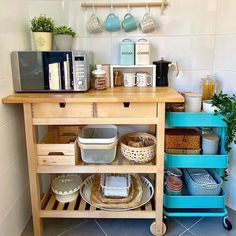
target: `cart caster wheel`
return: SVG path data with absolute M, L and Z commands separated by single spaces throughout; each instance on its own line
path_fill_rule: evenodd
M 229 231 L 232 230 L 232 225 L 229 219 L 228 220 L 228 216 L 227 216 L 223 218 L 223 225 L 225 229 Z
M 166 232 L 167 228 L 165 223 L 162 223 L 162 230 L 161 234 L 159 234 L 157 235 L 156 232 L 156 222 L 153 222 L 150 227 L 150 230 L 152 234 L 156 236 L 160 236 L 164 235 Z

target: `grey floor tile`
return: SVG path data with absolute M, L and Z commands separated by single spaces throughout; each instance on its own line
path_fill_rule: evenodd
M 43 222 L 44 236 L 57 236 L 57 235 L 69 230 L 79 224 L 85 221 L 87 219 L 44 219 Z M 33 236 L 33 230 L 32 219 L 31 219 L 25 228 L 21 236 Z
M 177 236 L 181 234 L 185 231 L 186 231 L 186 228 L 179 224 L 176 220 L 172 218 L 168 218 L 167 221 L 166 226 L 167 224 L 167 231 L 165 235 L 166 236 Z
M 95 222 L 94 220 L 89 220 L 85 222 L 62 234 L 59 236 L 76 236 L 80 235 L 87 236 L 106 236 L 100 228 Z
M 176 217 L 175 220 L 182 225 L 187 228 L 188 228 L 195 224 L 203 218 L 199 217 Z
M 186 231 L 179 235 L 180 236 L 194 236 L 194 234 L 187 230 Z
M 154 220 L 150 220 L 122 219 L 98 219 L 97 221 L 98 223 L 106 233 L 107 235 L 112 236 L 131 236 L 129 235 L 141 236 L 145 235 L 146 236 L 151 236 L 150 230 L 150 226 L 153 221 Z
M 236 235 L 236 229 L 233 224 L 233 228 L 231 231 L 226 231 L 222 224 L 222 218 L 220 217 L 215 217 L 213 218 L 207 217 L 201 220 L 201 221 L 191 228 L 189 229 L 194 235 L 199 236 L 205 235 L 212 236 L 210 235 L 225 236 L 231 236 Z M 232 219 L 231 218 L 232 225 L 233 223 Z
M 121 236 L 119 235 L 126 236 L 134 235 L 137 236 L 151 236 L 150 229 L 150 225 L 152 224 L 153 220 L 146 220 L 142 219 L 138 220 L 128 219 L 100 219 L 98 220 L 97 220 L 99 224 L 103 229 L 109 236 Z M 167 231 L 166 236 L 175 236 L 180 234 L 186 230 L 185 228 L 178 224 L 175 220 L 169 218 L 167 226 L 168 227 Z

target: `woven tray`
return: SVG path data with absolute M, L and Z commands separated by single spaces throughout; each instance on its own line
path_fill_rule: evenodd
M 130 133 L 125 135 L 120 138 L 121 148 L 121 152 L 124 157 L 130 161 L 133 161 L 137 163 L 145 163 L 150 161 L 155 157 L 156 151 L 156 139 L 153 135 L 146 133 Z M 153 145 L 145 147 L 133 147 L 129 146 L 125 143 L 128 138 L 138 138 L 144 140 L 151 140 L 155 143 Z
M 136 181 L 134 181 L 134 192 L 132 197 L 131 195 L 131 198 L 129 202 L 124 202 L 118 200 L 120 200 L 122 199 L 117 199 L 116 198 L 117 202 L 113 202 L 105 203 L 101 201 L 100 182 L 96 183 L 97 182 L 93 182 L 93 185 L 90 197 L 91 203 L 97 206 L 98 207 L 107 208 L 112 209 L 110 208 L 117 209 L 122 209 L 131 208 L 136 206 L 139 204 L 140 204 L 142 196 L 142 185 L 139 178 L 137 177 L 136 176 Z M 111 200 L 115 200 L 115 199 L 113 199 Z

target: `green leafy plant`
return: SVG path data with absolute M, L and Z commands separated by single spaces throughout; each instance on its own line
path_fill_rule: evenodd
M 215 114 L 220 114 L 223 116 L 223 120 L 226 124 L 227 126 L 226 130 L 226 134 L 225 149 L 227 153 L 229 153 L 231 149 L 231 144 L 232 142 L 236 144 L 236 95 L 234 94 L 231 96 L 227 94 L 225 94 L 221 91 L 218 95 L 216 94 L 213 96 L 212 101 L 212 105 L 217 107 L 218 109 L 219 110 L 215 110 Z
M 32 32 L 53 32 L 54 28 L 54 21 L 50 18 L 45 15 L 41 14 L 39 17 L 35 17 L 30 21 L 31 23 L 31 28 Z
M 62 26 L 56 27 L 53 32 L 53 34 L 58 35 L 71 35 L 73 38 L 76 34 L 75 32 L 71 27 L 65 26 L 64 25 Z

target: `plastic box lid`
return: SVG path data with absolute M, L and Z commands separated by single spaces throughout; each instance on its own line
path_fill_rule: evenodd
M 94 144 L 114 143 L 117 139 L 117 126 L 113 125 L 88 125 L 84 127 L 83 127 L 80 133 L 78 138 L 80 143 Z

